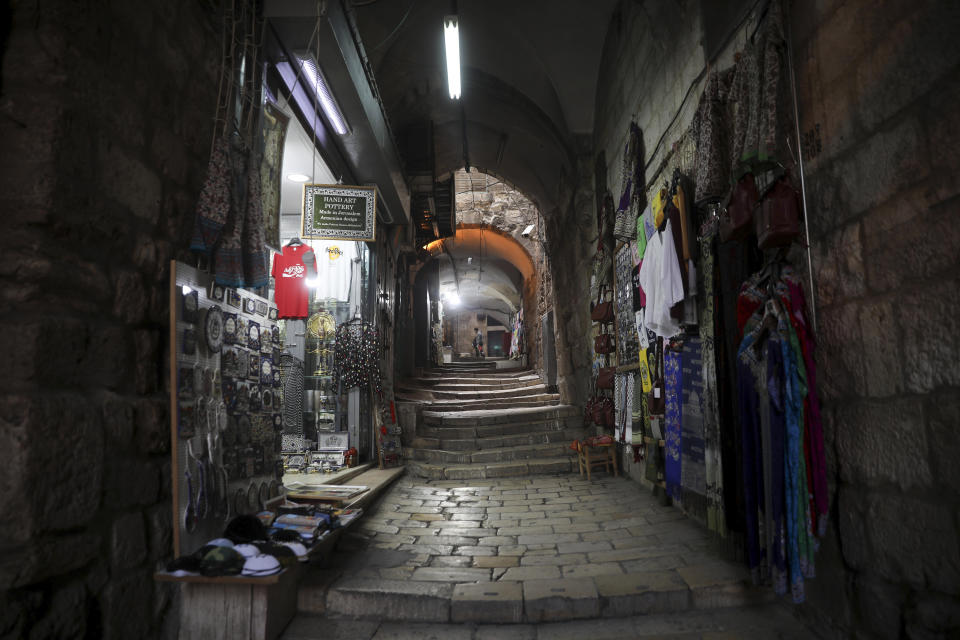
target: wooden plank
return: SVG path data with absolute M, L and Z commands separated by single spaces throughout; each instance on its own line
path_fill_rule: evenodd
M 177 300 L 177 265 L 176 260 L 171 260 L 170 265 L 169 305 L 169 354 L 169 403 L 171 450 L 171 462 L 173 525 L 173 554 L 175 558 L 181 556 L 180 545 L 180 521 L 178 481 L 179 475 L 179 469 L 177 451 L 177 413 L 178 409 L 177 400 L 178 389 L 177 382 L 177 351 L 176 328 Z
M 174 582 L 198 584 L 255 585 L 276 584 L 281 580 L 281 576 L 290 570 L 286 569 L 278 573 L 268 576 L 259 577 L 238 575 L 236 576 L 225 576 L 211 577 L 199 575 L 194 575 L 178 576 L 164 572 L 158 572 L 154 574 L 154 580 L 160 582 Z

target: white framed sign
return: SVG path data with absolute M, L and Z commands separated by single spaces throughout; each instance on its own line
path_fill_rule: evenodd
M 336 450 L 345 451 L 349 446 L 349 438 L 347 432 L 333 432 L 329 433 L 318 433 L 318 450 L 324 451 L 329 450 Z
M 376 215 L 376 186 L 366 186 L 304 184 L 303 193 L 302 237 L 313 239 L 334 239 L 368 241 L 375 241 Z

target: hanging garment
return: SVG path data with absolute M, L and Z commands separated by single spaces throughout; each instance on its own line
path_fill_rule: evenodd
M 303 401 L 304 379 L 304 362 L 288 353 L 283 353 L 280 360 L 283 382 L 284 409 L 283 414 L 283 430 L 285 434 L 298 436 L 302 439 L 304 434 L 303 425 Z
M 275 254 L 271 274 L 275 281 L 275 299 L 278 309 L 278 318 L 307 318 L 308 312 L 309 290 L 306 283 L 307 268 L 303 260 L 304 255 L 312 251 L 306 244 L 296 244 L 283 247 L 280 253 Z
M 726 533 L 726 520 L 724 508 L 723 491 L 722 437 L 720 432 L 719 409 L 717 394 L 717 373 L 715 343 L 715 283 L 716 273 L 714 265 L 713 243 L 716 233 L 715 227 L 708 231 L 702 232 L 699 240 L 702 270 L 703 307 L 700 315 L 699 332 L 701 343 L 702 374 L 703 386 L 702 404 L 706 493 L 708 502 L 707 509 L 707 526 L 711 530 L 722 534 Z
M 671 224 L 668 220 L 665 230 L 661 233 L 657 233 L 650 239 L 640 271 L 640 284 L 646 295 L 646 307 L 644 313 L 644 323 L 647 328 L 664 337 L 676 335 L 680 330 L 680 324 L 670 316 L 670 308 L 683 299 L 684 294 L 680 269 L 674 244 Z
M 245 284 L 247 288 L 256 288 L 266 286 L 269 282 L 269 259 L 270 253 L 265 243 L 265 235 L 261 189 L 262 182 L 260 172 L 261 163 L 259 157 L 255 156 L 250 160 L 246 177 L 246 183 L 242 253 Z
M 665 408 L 664 420 L 665 424 L 665 477 L 667 488 L 667 493 L 676 501 L 681 502 L 682 466 L 681 456 L 682 438 L 681 432 L 682 416 L 682 375 L 681 354 L 665 347 L 664 352 Z
M 242 287 L 246 286 L 243 264 L 242 248 L 246 206 L 245 195 L 245 180 L 247 176 L 247 158 L 238 140 L 230 144 L 229 167 L 230 209 L 223 235 L 214 251 L 213 268 L 216 283 L 230 287 Z
M 230 149 L 226 139 L 218 137 L 214 144 L 213 150 L 208 164 L 207 175 L 197 203 L 196 220 L 190 246 L 191 250 L 202 252 L 209 255 L 220 240 L 220 236 L 229 216 L 231 203 L 230 180 Z
M 691 126 L 693 136 L 696 141 L 696 152 L 693 176 L 695 187 L 694 201 L 698 203 L 708 200 L 721 200 L 729 189 L 730 166 L 729 161 L 727 126 L 725 119 L 724 103 L 732 75 L 732 69 L 724 72 L 710 72 Z
M 705 394 L 702 363 L 702 344 L 699 338 L 686 338 L 681 353 L 682 422 L 681 429 L 681 483 L 685 491 L 706 497 L 706 474 L 704 452 L 704 413 L 703 400 Z M 706 521 L 706 512 L 695 514 Z M 699 500 L 697 505 L 705 505 L 704 500 Z

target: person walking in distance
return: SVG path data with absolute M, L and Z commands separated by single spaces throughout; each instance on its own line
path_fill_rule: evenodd
M 479 331 L 479 328 L 475 327 L 475 335 L 473 339 L 473 345 L 476 357 L 484 358 L 483 351 L 483 339 L 482 335 Z

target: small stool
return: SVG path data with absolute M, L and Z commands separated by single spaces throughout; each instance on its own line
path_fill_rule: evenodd
M 580 475 L 583 476 L 586 469 L 587 480 L 591 480 L 591 468 L 600 465 L 604 466 L 609 474 L 612 466 L 614 476 L 618 476 L 618 468 L 616 456 L 616 447 L 615 443 L 589 445 L 580 442 L 577 450 Z

